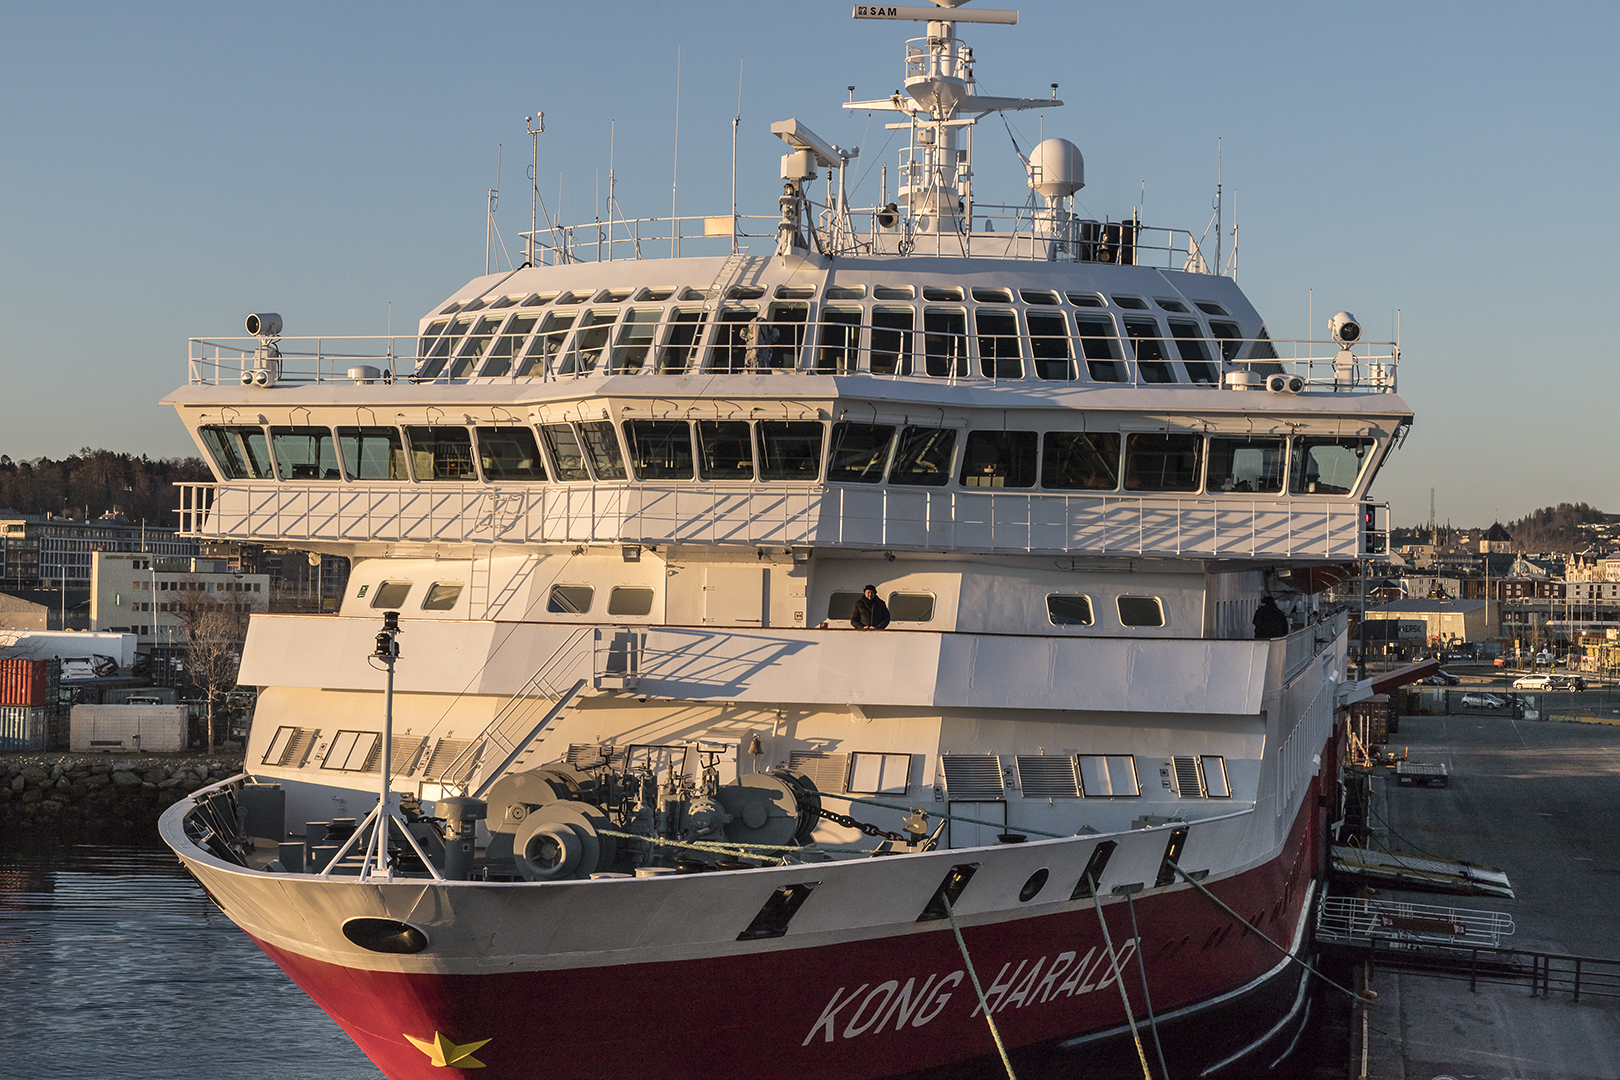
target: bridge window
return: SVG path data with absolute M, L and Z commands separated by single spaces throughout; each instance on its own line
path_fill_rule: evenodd
M 1061 490 L 1116 490 L 1119 485 L 1120 435 L 1112 432 L 1047 432 L 1043 438 L 1041 486 L 1045 488 Z
M 1354 490 L 1361 471 L 1370 456 L 1374 440 L 1357 438 L 1343 439 L 1307 436 L 1294 439 L 1291 491 L 1295 494 L 1345 495 Z
M 473 464 L 470 433 L 468 429 L 412 426 L 406 429 L 411 449 L 412 468 L 418 481 L 468 481 L 477 479 Z
M 1084 293 L 1070 292 L 1065 294 L 1070 303 L 1076 307 L 1093 308 L 1106 308 L 1106 303 L 1100 295 L 1092 293 Z
M 443 370 L 454 346 L 465 334 L 474 321 L 474 316 L 462 316 L 454 321 L 447 332 L 424 350 L 423 358 L 415 377 L 422 380 L 434 380 Z
M 870 371 L 875 374 L 904 375 L 911 373 L 911 356 L 914 327 L 914 309 L 907 307 L 873 308 L 871 339 Z
M 745 370 L 749 352 L 753 346 L 754 322 L 758 312 L 756 307 L 726 307 L 719 312 L 715 340 L 709 349 L 705 365 L 705 371 L 725 373 L 739 373 Z
M 1058 306 L 1060 302 L 1056 292 L 1023 289 L 1019 293 L 1021 300 L 1028 305 L 1039 305 Z
M 1188 433 L 1130 433 L 1126 440 L 1124 488 L 1128 490 L 1191 492 L 1199 489 L 1203 440 L 1201 436 Z
M 297 481 L 308 480 L 341 480 L 332 431 L 323 427 L 272 427 L 271 440 L 281 480 Z
M 199 431 L 205 445 L 212 455 L 222 475 L 228 480 L 261 479 L 275 479 L 268 443 L 263 429 L 256 427 L 227 427 L 203 426 Z
M 958 302 L 964 300 L 964 290 L 958 286 L 923 285 L 922 290 L 922 296 L 925 301 Z
M 701 477 L 706 480 L 750 481 L 754 479 L 754 468 L 750 425 L 745 421 L 697 421 Z
M 1278 355 L 1263 324 L 1248 352 L 1248 360 L 1276 360 Z M 1251 363 L 1249 369 L 1263 376 L 1284 372 L 1281 363 Z
M 890 452 L 894 442 L 895 426 L 847 422 L 839 422 L 833 426 L 831 449 L 828 462 L 827 481 L 846 483 L 880 483 L 889 460 Z
M 1170 312 L 1186 314 L 1189 312 L 1186 306 L 1180 301 L 1175 299 L 1154 297 L 1154 301 L 1157 306 L 1163 310 Z
M 468 335 L 457 352 L 455 362 L 448 376 L 453 379 L 463 379 L 473 372 L 499 326 L 506 320 L 504 315 L 482 317 L 479 321 L 476 329 Z
M 1220 316 L 1228 316 L 1229 312 L 1220 305 L 1214 302 L 1198 301 L 1194 301 L 1195 305 L 1206 314 Z
M 928 428 L 908 425 L 901 433 L 898 450 L 889 478 L 891 484 L 909 486 L 944 486 L 952 474 L 951 468 L 957 433 L 954 429 Z
M 1121 625 L 1129 627 L 1162 627 L 1165 622 L 1162 604 L 1158 597 L 1120 596 L 1115 599 Z
M 1077 755 L 1081 779 L 1082 794 L 1087 797 L 1139 797 L 1141 792 L 1133 755 Z
M 770 305 L 767 322 L 756 324 L 756 338 L 755 355 L 747 359 L 749 370 L 793 370 L 797 368 L 803 347 L 809 314 L 809 306 L 804 303 L 778 303 Z
M 1283 490 L 1285 443 L 1281 437 L 1243 438 L 1211 437 L 1209 441 L 1209 462 L 1206 489 L 1211 492 L 1252 493 L 1276 494 Z
M 677 291 L 674 287 L 651 287 L 642 289 L 635 299 L 641 302 L 655 302 L 667 300 Z
M 1075 320 L 1082 354 L 1086 361 L 1088 374 L 1093 381 L 1106 382 L 1123 382 L 1128 380 L 1122 349 L 1112 320 L 1105 315 L 1077 315 Z
M 556 293 L 547 292 L 545 293 L 534 293 L 529 295 L 522 303 L 521 307 L 536 307 L 543 306 L 557 297 Z
M 591 479 L 584 462 L 584 455 L 575 432 L 570 424 L 547 424 L 540 429 L 550 455 L 555 474 L 560 481 L 567 482 L 587 481 Z
M 612 330 L 612 325 L 620 314 L 616 308 L 591 309 L 581 319 L 571 345 L 557 367 L 558 375 L 578 375 L 594 371 L 609 340 Z
M 858 300 L 864 298 L 867 288 L 863 285 L 828 285 L 823 295 L 826 300 Z
M 687 422 L 662 420 L 631 420 L 624 423 L 626 440 L 634 473 L 638 480 L 689 480 L 694 478 L 694 464 L 690 430 Z
M 1003 379 L 1020 378 L 1022 373 L 1021 345 L 1015 312 L 1009 310 L 975 309 L 974 317 L 980 360 L 981 374 L 988 378 Z M 976 289 L 975 296 L 981 291 Z
M 1149 317 L 1126 317 L 1124 321 L 1127 333 L 1135 353 L 1141 381 L 1145 383 L 1172 383 L 1176 381 L 1161 335 L 1160 325 L 1156 319 Z
M 654 599 L 654 590 L 646 587 L 615 586 L 611 589 L 607 609 L 608 615 L 625 616 L 646 616 L 650 614 Z
M 702 309 L 676 310 L 670 321 L 664 344 L 658 355 L 656 371 L 663 374 L 683 374 L 690 368 L 700 338 L 704 330 L 706 314 Z
M 759 424 L 760 454 L 760 479 L 766 481 L 793 481 L 814 482 L 819 476 L 824 430 L 820 421 L 763 421 Z
M 1068 380 L 1074 378 L 1069 337 L 1065 318 L 1061 312 L 1032 311 L 1027 313 L 1027 318 L 1035 374 L 1042 379 Z
M 972 287 L 971 294 L 974 301 L 985 303 L 1010 303 L 1012 298 L 1010 290 L 1004 288 L 988 287 Z
M 370 606 L 374 609 L 401 609 L 412 587 L 412 582 L 408 580 L 389 580 L 380 583 L 372 597 Z
M 623 480 L 628 477 L 614 426 L 605 420 L 580 423 L 579 428 L 581 438 L 596 478 L 600 481 Z
M 915 297 L 915 289 L 909 285 L 886 285 L 881 284 L 873 286 L 873 298 L 880 300 L 909 300 Z
M 860 330 L 862 315 L 860 308 L 850 309 L 831 309 L 823 311 L 813 369 L 820 373 L 844 374 L 858 370 Z
M 633 309 L 626 313 L 609 366 L 613 372 L 631 374 L 640 372 L 646 364 L 662 312 L 659 308 Z
M 557 309 L 547 314 L 538 333 L 534 337 L 516 373 L 517 377 L 527 377 L 537 374 L 543 377 L 556 370 L 558 356 L 565 340 L 577 317 L 578 311 Z
M 402 481 L 409 479 L 402 437 L 398 429 L 390 427 L 337 428 L 338 445 L 345 473 L 349 480 L 379 480 Z
M 929 308 L 924 311 L 924 346 L 926 374 L 933 377 L 965 377 L 968 373 L 966 311 L 958 309 L 943 309 Z
M 1038 435 L 1033 431 L 975 431 L 969 433 L 966 440 L 960 477 L 961 485 L 967 487 L 1034 488 L 1036 481 L 1038 450 Z
M 543 481 L 548 478 L 533 432 L 527 428 L 512 427 L 508 428 L 482 427 L 476 429 L 480 463 L 485 480 L 490 482 L 513 481 Z
M 1241 330 L 1236 324 L 1222 321 L 1210 320 L 1211 335 L 1218 341 L 1223 361 L 1229 362 L 1237 357 L 1243 345 Z
M 1133 296 L 1114 295 L 1112 298 L 1119 307 L 1130 310 L 1149 310 L 1148 304 L 1143 299 Z
M 1219 367 L 1213 361 L 1210 349 L 1198 324 L 1191 320 L 1172 319 L 1168 320 L 1171 333 L 1175 341 L 1175 345 L 1192 381 L 1207 384 L 1219 383 Z
M 523 343 L 538 320 L 538 315 L 519 314 L 514 316 L 500 335 L 495 340 L 480 374 L 484 377 L 494 377 L 506 375 L 511 371 L 513 357 L 517 355 Z
M 567 585 L 559 584 L 553 586 L 549 595 L 547 609 L 548 613 L 584 615 L 588 613 L 593 602 L 594 588 L 588 585 Z
M 464 588 L 462 582 L 434 582 L 429 585 L 421 605 L 422 610 L 435 611 L 453 610 Z
M 1045 600 L 1050 622 L 1057 626 L 1091 626 L 1094 620 L 1090 598 L 1081 594 L 1049 594 Z

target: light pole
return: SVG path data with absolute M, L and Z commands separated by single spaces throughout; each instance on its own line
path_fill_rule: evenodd
M 366 870 L 392 877 L 387 857 L 388 825 L 395 812 L 391 804 L 391 766 L 392 710 L 396 661 L 400 654 L 397 637 L 400 632 L 399 611 L 386 611 L 384 615 L 383 629 L 376 634 L 374 657 L 382 661 L 386 670 L 384 705 L 384 726 L 382 734 L 381 777 L 380 797 L 372 837 L 372 844 L 362 868 L 362 876 L 366 876 Z

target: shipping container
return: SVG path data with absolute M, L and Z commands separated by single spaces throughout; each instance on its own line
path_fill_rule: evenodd
M 51 711 L 48 706 L 0 706 L 0 751 L 26 751 L 37 752 L 47 749 Z
M 1369 745 L 1383 746 L 1388 740 L 1390 713 L 1390 700 L 1388 694 L 1380 694 L 1351 704 L 1352 724 L 1360 737 Z
M 37 706 L 50 703 L 50 672 L 53 662 L 45 659 L 13 658 L 0 659 L 0 706 Z
M 117 751 L 176 752 L 185 749 L 187 740 L 187 708 L 182 705 L 77 705 L 72 708 L 70 723 L 70 749 L 77 752 Z

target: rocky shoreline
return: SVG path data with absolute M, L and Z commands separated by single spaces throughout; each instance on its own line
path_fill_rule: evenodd
M 157 822 L 161 812 L 188 793 L 240 773 L 243 761 L 241 753 L 125 754 L 19 753 L 0 755 L 0 821 L 13 836 L 52 835 L 89 828 L 144 835 L 155 841 Z

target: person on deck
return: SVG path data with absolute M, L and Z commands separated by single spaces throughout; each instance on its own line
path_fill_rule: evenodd
M 1290 630 L 1287 617 L 1277 604 L 1274 598 L 1268 595 L 1263 598 L 1253 617 L 1254 634 L 1257 639 L 1272 639 L 1286 636 Z
M 866 630 L 880 630 L 886 628 L 890 621 L 890 612 L 883 600 L 878 597 L 875 586 L 870 584 L 864 587 L 862 596 L 856 601 L 850 621 L 854 628 Z

